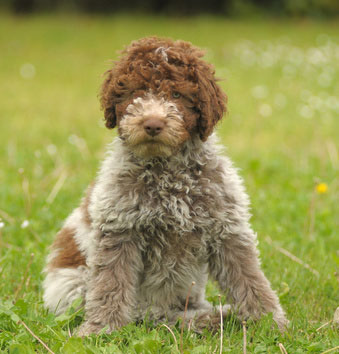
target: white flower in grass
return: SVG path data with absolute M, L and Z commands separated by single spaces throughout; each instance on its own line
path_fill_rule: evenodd
M 266 103 L 259 105 L 259 114 L 264 117 L 268 117 L 272 115 L 272 109 L 270 105 Z
M 251 89 L 251 93 L 254 98 L 258 99 L 262 99 L 267 97 L 268 95 L 268 88 L 266 86 L 262 85 L 257 85 L 259 86 L 256 86 Z
M 34 65 L 30 63 L 24 63 L 20 68 L 20 74 L 22 78 L 26 79 L 30 79 L 34 78 L 36 74 L 36 70 Z
M 86 147 L 86 141 L 82 138 L 76 135 L 77 134 L 73 134 L 68 137 L 68 139 L 69 143 L 76 146 L 81 149 L 87 148 Z
M 57 147 L 53 144 L 49 144 L 46 148 L 48 154 L 51 156 L 55 155 L 57 152 Z
M 300 115 L 304 118 L 309 119 L 313 117 L 314 116 L 314 112 L 312 108 L 310 106 L 306 105 L 302 105 L 299 111 Z
M 6 224 L 2 221 L 0 221 L 0 229 L 2 229 L 5 225 Z
M 322 110 L 323 106 L 323 100 L 318 96 L 313 95 L 308 98 L 308 103 L 311 108 L 315 110 Z
M 307 59 L 310 63 L 314 65 L 318 65 L 322 64 L 326 62 L 326 58 L 323 52 L 318 48 L 311 48 L 307 51 L 306 56 L 307 54 Z
M 29 221 L 28 220 L 24 220 L 21 225 L 22 230 L 23 229 L 28 227 L 29 225 Z

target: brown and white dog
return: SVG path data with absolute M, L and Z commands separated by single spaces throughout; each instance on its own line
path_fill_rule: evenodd
M 203 52 L 187 42 L 151 37 L 133 42 L 123 53 L 122 57 L 107 74 L 101 92 L 101 101 L 108 129 L 118 127 L 118 136 L 111 147 L 95 181 L 80 205 L 68 218 L 57 236 L 48 259 L 44 284 L 44 300 L 47 307 L 59 315 L 78 297 L 83 296 L 86 318 L 78 333 L 82 335 L 100 332 L 104 327 L 108 333 L 130 322 L 147 318 L 157 321 L 176 322 L 179 317 L 183 317 L 186 298 L 191 287 L 186 318 L 198 328 L 212 323 L 216 312 L 205 299 L 205 288 L 208 276 L 216 280 L 233 305 L 234 311 L 240 319 L 257 318 L 270 312 L 281 330 L 288 323 L 277 296 L 261 270 L 256 247 L 256 236 L 249 223 L 249 202 L 240 178 L 228 158 L 219 154 L 212 131 L 215 125 L 222 117 L 225 110 L 226 97 L 216 82 L 213 67 L 201 59 Z M 224 315 L 230 307 L 224 306 Z

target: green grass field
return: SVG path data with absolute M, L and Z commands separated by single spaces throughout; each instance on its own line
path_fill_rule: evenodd
M 172 19 L 137 16 L 130 17 L 40 16 L 29 18 L 15 18 L 2 14 L 0 18 L 0 313 L 0 347 L 3 352 L 18 353 L 48 352 L 41 340 L 55 353 L 176 353 L 182 344 L 184 353 L 220 353 L 220 333 L 199 335 L 186 330 L 180 336 L 180 324 L 172 328 L 175 338 L 165 326 L 139 325 L 130 324 L 119 332 L 82 339 L 71 336 L 84 314 L 70 309 L 66 315 L 57 318 L 42 307 L 42 270 L 49 245 L 65 218 L 78 203 L 84 190 L 94 177 L 105 150 L 115 133 L 105 129 L 97 97 L 103 73 L 111 64 L 109 59 L 117 59 L 117 51 L 134 39 L 153 34 L 187 40 L 207 49 L 206 59 L 214 64 L 222 85 L 229 97 L 228 112 L 218 130 L 221 141 L 240 170 L 252 201 L 253 226 L 257 233 L 264 271 L 278 294 L 291 322 L 290 328 L 282 336 L 273 325 L 269 315 L 257 323 L 248 323 L 246 339 L 248 353 L 283 353 L 282 344 L 288 353 L 306 353 L 339 352 L 339 332 L 332 319 L 339 302 L 338 168 L 339 114 L 339 25 L 334 23 L 272 20 L 228 20 L 210 17 Z M 243 353 L 243 327 L 232 319 L 224 323 L 222 351 L 226 353 Z M 218 289 L 211 283 L 207 291 L 210 301 L 218 302 Z

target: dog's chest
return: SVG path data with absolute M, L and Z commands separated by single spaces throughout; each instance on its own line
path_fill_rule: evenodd
M 215 197 L 209 184 L 201 175 L 200 171 L 185 169 L 174 171 L 170 169 L 153 167 L 152 169 L 146 169 L 140 174 L 131 176 L 124 181 L 130 188 L 128 193 L 129 199 L 128 203 L 129 208 L 124 210 L 129 217 L 133 216 L 134 221 L 133 226 L 134 230 L 143 234 L 145 238 L 157 236 L 161 236 L 168 233 L 176 235 L 201 232 L 202 228 L 207 227 L 210 221 L 210 213 Z
M 191 283 L 201 277 L 202 269 L 206 262 L 207 249 L 206 230 L 210 222 L 210 212 L 212 200 L 212 195 L 204 181 L 198 177 L 202 174 L 197 170 L 182 169 L 175 172 L 160 167 L 156 169 L 145 169 L 139 173 L 121 174 L 115 187 L 115 201 L 110 217 L 110 226 L 114 232 L 131 234 L 137 240 L 142 253 L 144 268 L 143 272 L 142 287 L 146 293 L 163 292 L 170 294 L 170 289 L 177 289 L 179 286 L 186 290 Z

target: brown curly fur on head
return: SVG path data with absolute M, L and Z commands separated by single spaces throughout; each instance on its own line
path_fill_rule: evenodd
M 149 91 L 156 95 L 175 102 L 177 106 L 183 115 L 185 127 L 189 133 L 197 131 L 204 142 L 211 133 L 215 125 L 222 117 L 225 110 L 226 96 L 217 84 L 215 79 L 213 66 L 201 60 L 205 52 L 187 42 L 153 37 L 148 37 L 133 42 L 122 52 L 123 56 L 110 70 L 106 72 L 106 77 L 101 90 L 101 103 L 106 122 L 106 127 L 114 128 L 119 122 L 129 104 L 136 98 L 142 96 Z

